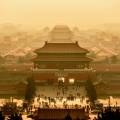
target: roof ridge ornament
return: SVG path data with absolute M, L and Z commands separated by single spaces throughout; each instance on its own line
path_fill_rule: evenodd
M 49 43 L 47 42 L 49 41 L 45 41 L 45 44 Z
M 76 44 L 78 44 L 78 41 L 75 41 Z

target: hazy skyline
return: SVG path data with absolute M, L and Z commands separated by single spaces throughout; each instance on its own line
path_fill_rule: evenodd
M 27 25 L 32 26 L 53 26 L 57 24 L 66 24 L 72 26 L 79 26 L 86 27 L 93 26 L 98 24 L 111 23 L 119 23 L 120 19 L 120 15 L 119 17 L 120 11 L 120 0 L 0 0 L 0 24 L 5 23 L 10 23 Z

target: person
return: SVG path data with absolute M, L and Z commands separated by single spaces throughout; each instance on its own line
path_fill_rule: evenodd
M 22 114 L 20 112 L 19 116 L 19 120 L 24 120 L 22 118 Z
M 21 119 L 20 119 L 19 115 L 16 113 L 12 113 L 9 119 L 10 120 L 23 120 Z M 22 117 L 22 116 L 21 115 L 21 117 Z
M 5 118 L 2 113 L 2 111 L 0 111 L 0 120 L 5 120 Z
M 19 117 L 17 113 L 15 113 L 14 120 L 19 120 Z
M 77 116 L 76 120 L 80 120 L 80 118 L 81 117 Z
M 69 113 L 65 116 L 65 120 L 72 120 L 72 119 Z
M 14 113 L 12 113 L 9 118 L 9 120 L 14 120 Z

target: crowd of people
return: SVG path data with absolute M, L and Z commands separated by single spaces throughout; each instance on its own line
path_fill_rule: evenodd
M 36 97 L 34 99 L 33 106 L 42 108 L 46 107 L 53 108 L 72 108 L 77 106 L 80 107 L 78 108 L 83 107 L 88 105 L 85 91 L 84 87 L 81 87 L 77 85 L 75 87 L 74 85 L 68 86 L 57 85 L 55 86 L 49 86 L 45 85 L 47 86 L 42 86 L 38 88 L 36 95 Z M 49 90 L 49 95 L 48 93 Z
M 44 108 L 77 108 L 75 107 L 81 108 L 89 105 L 88 103 L 88 99 L 83 96 L 78 98 L 77 98 L 74 96 L 71 95 L 66 98 L 62 97 L 51 98 L 53 97 L 45 97 L 47 96 L 41 97 L 39 96 L 35 97 L 33 104 L 34 108 L 39 108 L 37 107 Z
M 104 107 L 97 113 L 97 117 L 94 117 L 94 119 L 91 119 L 89 116 L 88 120 L 120 120 L 120 108 L 116 107 L 110 107 L 104 108 Z M 2 110 L 0 112 L 0 120 L 24 120 L 22 117 L 22 112 L 18 111 L 19 112 L 12 112 L 12 110 L 9 114 L 5 115 L 7 114 Z M 72 120 L 71 114 L 67 114 L 64 118 L 64 120 Z M 76 120 L 82 120 L 80 118 L 76 116 Z M 40 119 L 32 118 L 34 120 L 38 120 Z M 35 112 L 32 112 L 32 113 L 34 116 Z M 42 109 L 40 108 L 36 109 L 36 112 L 38 109 Z M 28 113 L 27 114 L 31 111 L 27 111 Z
M 22 115 L 22 114 L 15 113 L 11 113 L 9 116 L 5 116 L 2 112 L 1 110 L 0 113 L 0 120 L 23 120 Z
M 55 86 L 53 89 L 52 87 L 48 88 L 46 86 L 43 86 L 40 90 L 40 92 L 38 91 L 39 94 L 33 99 L 31 103 L 29 103 L 23 104 L 22 109 L 22 110 L 26 112 L 26 114 L 30 113 L 35 114 L 33 113 L 39 109 L 47 108 L 48 109 L 82 109 L 80 108 L 84 109 L 85 112 L 88 113 L 90 112 L 92 108 L 91 108 L 89 99 L 88 99 L 84 93 L 85 92 L 84 88 L 77 86 L 66 86 L 68 87 L 60 86 Z M 109 108 L 111 107 L 105 109 L 101 109 L 101 111 L 97 113 L 97 117 L 94 117 L 94 119 L 89 118 L 87 119 L 94 120 L 120 120 L 120 110 L 115 108 Z M 15 112 L 16 107 L 13 103 L 11 104 L 9 103 L 8 105 L 4 106 L 5 110 L 6 110 L 9 105 L 12 109 L 13 107 L 13 111 L 11 111 L 11 114 L 10 112 L 8 117 L 7 115 L 7 120 L 23 120 L 22 116 L 22 112 L 19 111 Z M 1 110 L 0 113 L 0 120 L 6 120 L 5 117 L 6 117 L 5 114 L 4 110 Z M 67 114 L 64 119 L 67 120 L 72 120 L 72 118 L 70 114 Z M 50 94 L 48 94 L 50 95 L 46 94 L 49 93 L 44 91 L 48 91 L 49 88 Z M 76 120 L 80 120 L 80 118 L 76 116 Z M 72 92 L 70 91 L 71 89 L 72 91 Z M 37 120 L 39 119 L 34 119 Z
M 101 113 L 98 113 L 98 120 L 120 120 L 120 112 L 119 108 L 114 108 L 108 107 L 110 108 L 106 108 L 104 111 L 103 109 Z

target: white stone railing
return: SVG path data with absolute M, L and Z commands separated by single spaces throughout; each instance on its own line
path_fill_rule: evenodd
M 33 71 L 59 71 L 59 69 L 33 69 Z
M 85 68 L 83 69 L 62 69 L 64 70 L 58 69 L 34 69 L 31 71 L 42 72 L 78 72 L 91 71 L 94 69 L 90 68 Z
M 89 68 L 85 68 L 83 69 L 64 69 L 64 71 L 74 71 L 72 72 L 77 71 L 90 71 L 94 69 Z

